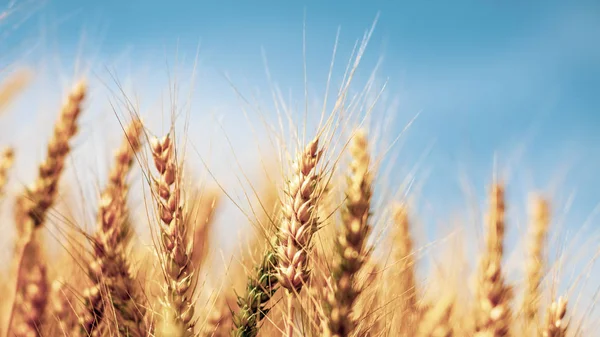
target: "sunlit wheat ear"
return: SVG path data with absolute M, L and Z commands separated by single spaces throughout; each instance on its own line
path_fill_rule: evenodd
M 4 189 L 7 183 L 8 179 L 8 172 L 12 166 L 14 161 L 14 152 L 12 148 L 5 148 L 0 154 L 0 201 L 4 195 Z
M 0 115 L 17 95 L 27 86 L 30 81 L 32 77 L 32 73 L 27 70 L 22 69 L 13 74 L 0 85 Z
M 541 295 L 540 288 L 541 283 L 544 273 L 544 247 L 548 230 L 550 218 L 550 214 L 548 202 L 540 197 L 534 197 L 531 201 L 531 215 L 529 241 L 529 248 L 528 259 L 526 269 L 526 287 L 522 304 L 525 323 L 525 333 L 530 334 L 534 334 L 539 323 L 538 317 L 539 311 L 539 303 Z
M 350 172 L 347 178 L 346 198 L 342 214 L 342 227 L 338 234 L 336 247 L 337 253 L 332 271 L 333 283 L 333 291 L 328 291 L 326 309 L 327 333 L 333 336 L 348 336 L 353 332 L 355 325 L 353 314 L 353 307 L 362 287 L 356 284 L 357 280 L 357 274 L 361 269 L 370 255 L 370 250 L 366 246 L 366 241 L 371 230 L 369 223 L 370 206 L 372 193 L 372 181 L 370 169 L 370 157 L 366 133 L 360 129 L 352 138 L 349 149 L 352 157 L 350 165 Z
M 77 123 L 82 107 L 82 103 L 86 93 L 86 86 L 84 82 L 80 82 L 73 89 L 63 106 L 58 120 L 55 125 L 53 135 L 48 144 L 46 158 L 40 165 L 37 179 L 32 186 L 28 188 L 23 196 L 18 200 L 16 208 L 17 226 L 21 233 L 25 233 L 43 225 L 47 211 L 53 205 L 58 189 L 58 182 L 65 165 L 65 161 L 70 149 L 69 143 L 78 130 Z
M 505 226 L 505 210 L 504 187 L 498 183 L 492 186 L 490 206 L 487 223 L 486 248 L 482 255 L 478 272 L 476 300 L 476 317 L 475 336 L 499 337 L 508 335 L 512 321 L 510 303 L 512 296 L 512 289 L 506 285 L 502 271 L 502 263 Z
M 92 296 L 86 299 L 87 312 L 81 314 L 86 333 L 91 334 L 96 326 L 103 320 L 105 306 L 113 307 L 115 322 L 110 324 L 116 325 L 121 334 L 133 337 L 140 337 L 148 334 L 144 319 L 145 306 L 139 285 L 131 271 L 130 263 L 127 253 L 127 238 L 125 224 L 128 215 L 127 208 L 127 195 L 128 189 L 126 178 L 133 164 L 135 157 L 141 146 L 142 123 L 138 120 L 134 120 L 128 127 L 123 141 L 115 156 L 115 161 L 109 175 L 109 181 L 101 195 L 97 218 L 98 227 L 92 239 L 94 259 L 90 266 L 90 274 L 93 288 L 86 291 Z M 104 288 L 107 296 L 99 296 Z
M 35 182 L 18 200 L 15 208 L 15 221 L 20 239 L 17 246 L 23 250 L 18 254 L 17 269 L 17 295 L 26 300 L 30 298 L 36 303 L 22 303 L 14 308 L 14 322 L 25 321 L 30 331 L 24 332 L 28 336 L 40 336 L 39 326 L 43 321 L 49 286 L 46 277 L 45 257 L 42 251 L 42 243 L 38 229 L 44 224 L 47 211 L 54 203 L 56 196 L 59 179 L 64 168 L 66 158 L 70 150 L 69 142 L 77 131 L 77 121 L 81 111 L 81 105 L 86 93 L 86 87 L 84 82 L 80 82 L 74 88 L 63 106 L 55 126 L 53 135 L 48 145 L 46 159 L 40 164 L 38 176 Z M 31 288 L 46 289 L 34 297 L 28 297 L 27 293 Z M 27 306 L 38 308 L 32 312 Z
M 193 248 L 188 239 L 188 226 L 181 194 L 181 171 L 176 161 L 175 144 L 170 134 L 160 139 L 155 138 L 151 142 L 151 148 L 155 166 L 159 174 L 153 180 L 152 185 L 153 191 L 156 196 L 156 206 L 159 217 L 159 231 L 161 248 L 159 253 L 165 278 L 165 283 L 163 287 L 163 322 L 170 322 L 170 329 L 173 329 L 173 325 L 179 329 L 178 333 L 171 336 L 193 336 L 195 323 L 194 316 L 194 306 L 192 302 L 194 298 L 195 281 L 194 270 L 191 261 L 193 253 Z M 160 324 L 158 334 L 166 325 Z
M 567 333 L 568 322 L 565 319 L 567 308 L 567 300 L 559 296 L 558 300 L 552 302 L 547 311 L 545 321 L 542 327 L 542 337 L 565 337 Z
M 262 260 L 253 273 L 248 276 L 248 280 L 244 296 L 238 296 L 237 303 L 240 309 L 234 314 L 233 321 L 233 328 L 232 335 L 236 337 L 253 337 L 257 335 L 261 321 L 265 318 L 269 311 L 268 303 L 278 289 L 278 283 L 276 265 L 278 261 L 276 255 L 269 247 Z
M 392 326 L 396 327 L 402 335 L 413 335 L 418 315 L 417 290 L 415 271 L 415 256 L 413 239 L 411 234 L 408 208 L 406 204 L 402 203 L 397 203 L 392 206 L 392 215 L 394 224 L 393 231 L 393 253 L 392 276 L 395 280 L 394 285 L 394 296 L 398 298 L 395 303 L 393 317 L 394 323 Z
M 276 250 L 278 259 L 277 276 L 282 287 L 287 290 L 288 304 L 288 319 L 287 336 L 292 337 L 294 315 L 293 296 L 300 291 L 309 278 L 308 254 L 311 244 L 312 236 L 318 225 L 318 219 L 316 209 L 319 195 L 320 173 L 317 165 L 323 152 L 319 148 L 318 139 L 313 139 L 298 156 L 292 166 L 292 172 L 287 184 L 282 202 L 282 217 L 278 235 L 278 241 Z
M 453 328 L 450 321 L 454 301 L 454 297 L 449 294 L 444 296 L 438 301 L 437 301 L 427 310 L 424 313 L 418 324 L 416 337 L 449 337 L 453 335 Z

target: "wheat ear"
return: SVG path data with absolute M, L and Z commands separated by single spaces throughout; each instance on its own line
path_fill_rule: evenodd
M 127 175 L 131 169 L 135 156 L 141 145 L 142 123 L 136 119 L 128 127 L 123 141 L 115 156 L 115 163 L 109 174 L 109 181 L 105 189 L 102 193 L 97 219 L 98 227 L 92 240 L 95 258 L 90 267 L 90 273 L 94 289 L 88 289 L 87 293 L 91 296 L 86 299 L 87 312 L 81 316 L 87 334 L 91 334 L 93 330 L 101 321 L 107 304 L 111 305 L 115 310 L 114 316 L 120 333 L 127 336 L 136 337 L 146 336 L 147 332 L 144 322 L 144 308 L 140 289 L 132 274 L 127 255 L 127 239 L 125 223 L 127 218 L 126 199 L 128 188 L 126 181 Z M 100 295 L 104 287 L 107 293 L 105 297 Z
M 370 171 L 370 158 L 366 133 L 360 129 L 353 137 L 349 148 L 352 158 L 350 165 L 350 173 L 347 179 L 346 199 L 342 213 L 342 227 L 336 243 L 337 253 L 332 273 L 333 281 L 333 291 L 327 293 L 326 317 L 328 332 L 331 336 L 348 336 L 353 332 L 355 325 L 354 318 L 352 317 L 353 305 L 361 290 L 356 284 L 356 275 L 363 266 L 370 254 L 370 250 L 366 246 L 366 240 L 371 230 L 369 223 L 370 207 L 372 192 L 372 180 Z
M 539 313 L 540 290 L 540 286 L 544 271 L 544 254 L 543 250 L 548 230 L 550 217 L 548 202 L 540 197 L 534 197 L 531 202 L 531 217 L 529 250 L 526 273 L 526 287 L 522 305 L 526 332 L 531 334 L 539 323 L 537 317 Z
M 157 197 L 157 208 L 160 219 L 160 226 L 161 259 L 165 276 L 164 296 L 163 301 L 164 315 L 163 319 L 167 322 L 176 325 L 175 329 L 179 331 L 178 336 L 192 336 L 194 332 L 194 306 L 192 302 L 194 294 L 194 271 L 191 259 L 193 252 L 193 247 L 188 241 L 187 225 L 184 213 L 183 200 L 181 196 L 181 173 L 176 161 L 175 152 L 175 145 L 169 134 L 160 139 L 155 138 L 151 142 L 151 148 L 155 166 L 159 174 L 158 178 L 153 179 L 153 189 Z
M 42 226 L 44 222 L 47 211 L 53 204 L 56 197 L 59 179 L 64 168 L 66 157 L 70 151 L 69 141 L 78 132 L 77 123 L 81 110 L 81 106 L 86 93 L 86 87 L 84 82 L 80 82 L 74 87 L 62 109 L 58 120 L 55 126 L 54 131 L 47 148 L 47 154 L 45 159 L 40 165 L 37 179 L 33 185 L 25 191 L 25 195 L 18 200 L 17 211 L 17 223 L 21 232 L 26 232 Z
M 278 235 L 278 244 L 276 250 L 278 258 L 277 275 L 281 286 L 287 290 L 288 304 L 288 318 L 287 337 L 293 337 L 293 295 L 301 290 L 303 286 L 307 281 L 309 276 L 308 257 L 312 236 L 318 226 L 317 207 L 318 189 L 320 175 L 317 166 L 322 154 L 318 144 L 318 139 L 313 139 L 297 157 L 292 168 L 293 172 L 287 183 L 284 198 L 282 202 L 282 218 Z
M 395 283 L 396 296 L 398 296 L 397 307 L 393 309 L 397 312 L 393 314 L 394 320 L 398 323 L 394 325 L 400 329 L 399 333 L 407 335 L 413 335 L 419 309 L 417 302 L 417 288 L 415 272 L 415 256 L 413 240 L 410 229 L 410 223 L 408 207 L 405 203 L 395 203 L 392 207 L 392 214 L 395 230 L 393 235 L 394 247 L 393 253 L 394 261 L 393 277 L 397 279 Z
M 276 273 L 276 268 L 277 258 L 276 254 L 269 249 L 261 262 L 256 268 L 254 275 L 249 276 L 244 296 L 238 296 L 237 303 L 240 309 L 234 314 L 233 321 L 233 328 L 232 335 L 236 337 L 254 337 L 257 335 L 260 321 L 267 315 L 270 309 L 267 304 L 278 289 L 278 281 Z
M 7 183 L 8 179 L 8 172 L 12 166 L 14 162 L 14 152 L 12 148 L 5 148 L 0 154 L 0 200 L 4 194 L 4 189 Z
M 506 285 L 502 271 L 503 246 L 505 227 L 505 212 L 504 189 L 501 184 L 493 184 L 488 219 L 488 231 L 486 239 L 486 248 L 479 265 L 476 297 L 477 305 L 475 336 L 480 337 L 493 337 L 508 336 L 511 320 L 511 313 L 509 305 L 512 295 L 512 290 Z
M 545 323 L 542 330 L 542 337 L 565 337 L 567 332 L 568 322 L 565 321 L 566 312 L 567 308 L 567 300 L 559 296 L 558 300 L 552 302 L 549 308 L 548 307 Z
M 53 204 L 56 197 L 59 179 L 63 170 L 66 157 L 70 150 L 69 141 L 77 133 L 77 121 L 81 111 L 81 105 L 86 93 L 86 87 L 84 82 L 80 82 L 74 88 L 62 108 L 58 121 L 56 122 L 53 135 L 48 145 L 46 159 L 40 164 L 37 180 L 17 201 L 15 213 L 15 220 L 21 240 L 18 246 L 22 246 L 22 252 L 17 263 L 17 298 L 20 296 L 24 301 L 12 309 L 9 320 L 9 325 L 14 311 L 16 321 L 22 320 L 23 334 L 29 336 L 40 336 L 39 327 L 43 320 L 48 295 L 46 291 L 49 287 L 47 279 L 46 270 L 38 229 L 44 224 L 46 213 Z M 32 288 L 44 290 L 38 291 L 33 297 L 28 294 Z

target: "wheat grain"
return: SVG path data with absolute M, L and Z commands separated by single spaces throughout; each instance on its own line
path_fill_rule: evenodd
M 19 295 L 26 300 L 31 298 L 25 292 L 30 288 L 49 289 L 46 273 L 46 268 L 38 230 L 44 223 L 47 211 L 53 204 L 56 197 L 59 179 L 63 170 L 66 157 L 70 150 L 69 141 L 77 131 L 77 121 L 81 111 L 81 104 L 85 96 L 86 90 L 84 82 L 79 82 L 72 91 L 62 109 L 55 126 L 53 135 L 48 145 L 46 158 L 40 165 L 37 179 L 33 185 L 18 199 L 15 212 L 15 220 L 21 240 L 18 244 L 22 247 L 22 254 L 17 262 L 17 292 L 23 292 Z M 43 321 L 44 312 L 47 301 L 47 292 L 43 291 L 34 298 L 35 302 L 29 307 L 36 307 L 35 313 L 29 313 L 27 318 L 23 319 L 29 327 L 29 333 L 39 337 L 39 330 L 36 326 L 40 325 Z M 26 314 L 27 303 L 22 303 L 21 309 L 15 310 L 16 314 Z M 19 317 L 14 320 L 18 321 Z

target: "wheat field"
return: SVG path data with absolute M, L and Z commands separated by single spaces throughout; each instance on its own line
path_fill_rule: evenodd
M 246 126 L 268 141 L 272 151 L 251 158 L 260 169 L 260 178 L 249 177 L 250 168 L 240 162 L 215 169 L 190 140 L 189 114 L 173 98 L 156 117 L 140 109 L 133 96 L 115 89 L 108 98 L 98 93 L 103 86 L 90 72 L 73 79 L 61 104 L 43 108 L 55 123 L 42 125 L 49 138 L 28 137 L 26 141 L 44 149 L 33 164 L 12 138 L 0 137 L 0 208 L 4 232 L 14 234 L 1 249 L 7 257 L 0 274 L 0 336 L 49 336 L 415 336 L 420 337 L 483 336 L 596 336 L 600 321 L 595 311 L 596 294 L 579 290 L 582 285 L 597 289 L 592 271 L 596 253 L 555 242 L 558 206 L 544 192 L 530 191 L 528 205 L 513 205 L 507 195 L 511 188 L 500 171 L 491 173 L 487 181 L 476 182 L 486 193 L 481 216 L 476 219 L 480 236 L 448 216 L 449 232 L 438 231 L 434 240 L 425 242 L 419 235 L 429 214 L 419 214 L 413 192 L 415 182 L 412 176 L 401 177 L 399 186 L 391 186 L 389 160 L 397 134 L 389 141 L 378 136 L 385 122 L 372 113 L 379 90 L 368 81 L 357 93 L 350 88 L 370 36 L 369 31 L 351 56 L 339 85 L 327 83 L 323 107 L 312 111 L 310 118 L 278 108 L 275 117 L 259 112 L 262 122 Z M 96 165 L 105 169 L 93 170 L 71 157 L 91 128 L 82 124 L 91 100 L 111 100 L 113 131 L 100 138 L 108 150 L 94 152 Z M 2 125 L 22 92 L 35 81 L 36 70 L 16 67 L 0 67 L 0 118 Z M 527 207 L 524 235 L 518 239 L 525 248 L 513 254 L 505 234 L 517 221 L 506 212 L 512 207 Z M 235 220 L 244 230 L 228 236 L 233 252 L 224 249 L 212 233 Z M 580 267 L 573 278 L 563 278 L 565 266 L 561 255 L 576 255 Z M 222 182 L 223 174 L 243 186 L 240 198 Z M 16 170 L 26 164 L 33 175 L 30 181 L 16 181 Z M 47 94 L 60 98 L 61 91 L 50 87 Z M 164 86 L 177 93 L 176 79 Z M 518 275 L 506 272 L 517 264 Z M 552 254 L 564 247 L 573 250 Z

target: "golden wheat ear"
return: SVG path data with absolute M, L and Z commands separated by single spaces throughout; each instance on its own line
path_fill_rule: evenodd
M 297 156 L 292 168 L 292 172 L 289 178 L 282 204 L 282 217 L 279 229 L 276 251 L 278 260 L 277 275 L 280 285 L 287 290 L 288 310 L 287 337 L 293 337 L 293 329 L 294 312 L 293 299 L 307 281 L 309 277 L 308 255 L 313 235 L 318 226 L 317 207 L 317 201 L 321 191 L 320 173 L 317 165 L 322 155 L 318 138 L 310 142 Z
M 85 310 L 80 313 L 80 322 L 86 334 L 91 335 L 102 321 L 108 308 L 114 308 L 114 312 L 108 318 L 114 317 L 114 324 L 120 333 L 133 337 L 141 337 L 147 335 L 148 330 L 144 321 L 145 309 L 142 292 L 132 273 L 126 250 L 129 236 L 122 234 L 127 231 L 126 220 L 128 216 L 127 207 L 127 198 L 128 187 L 126 181 L 127 176 L 132 167 L 135 156 L 141 146 L 142 122 L 136 119 L 127 128 L 124 139 L 120 147 L 116 152 L 114 165 L 110 171 L 108 184 L 102 193 L 97 218 L 98 227 L 92 238 L 94 260 L 90 265 L 90 275 L 93 285 L 84 292 L 89 295 L 86 299 Z M 107 293 L 102 297 L 103 291 Z
M 191 260 L 193 253 L 193 248 L 188 239 L 188 220 L 184 212 L 184 201 L 181 195 L 181 187 L 182 175 L 175 156 L 175 144 L 170 134 L 160 139 L 155 138 L 151 142 L 151 148 L 155 166 L 159 174 L 153 181 L 152 187 L 157 200 L 156 206 L 159 217 L 160 245 L 160 256 L 165 278 L 163 305 L 163 322 L 158 329 L 159 333 L 164 329 L 180 331 L 175 336 L 192 336 L 194 332 L 195 321 L 194 307 L 193 303 L 195 286 L 195 270 Z
M 549 203 L 543 198 L 537 196 L 531 198 L 531 212 L 529 247 L 529 251 L 526 269 L 526 285 L 522 305 L 525 334 L 533 335 L 540 323 L 538 317 L 540 308 L 539 303 L 541 296 L 540 286 L 544 273 L 544 247 L 549 226 L 550 216 Z
M 356 324 L 352 315 L 354 304 L 361 291 L 361 287 L 357 284 L 357 275 L 369 257 L 371 251 L 366 246 L 366 242 L 371 229 L 369 222 L 370 207 L 372 192 L 372 181 L 370 169 L 370 157 L 367 136 L 363 130 L 359 130 L 351 140 L 349 149 L 352 157 L 350 165 L 350 172 L 347 178 L 346 199 L 342 213 L 342 227 L 337 236 L 337 253 L 332 271 L 333 291 L 327 291 L 327 301 L 324 319 L 326 323 L 327 333 L 336 336 L 347 336 L 353 332 Z
M 492 336 L 497 337 L 508 336 L 512 321 L 510 306 L 510 301 L 512 297 L 512 290 L 505 283 L 502 267 L 502 261 L 504 249 L 505 217 L 505 201 L 503 185 L 495 184 L 492 187 L 487 225 L 486 248 L 481 258 L 478 273 L 476 300 L 476 320 L 475 337 Z
M 393 250 L 392 250 L 394 261 L 391 267 L 391 276 L 393 280 L 389 286 L 392 286 L 394 295 L 397 299 L 394 303 L 393 312 L 391 316 L 393 321 L 392 326 L 394 331 L 403 335 L 414 335 L 419 314 L 417 290 L 417 284 L 415 272 L 415 254 L 413 237 L 411 233 L 411 225 L 408 205 L 403 202 L 399 202 L 392 205 L 392 214 L 394 227 L 393 234 Z
M 55 125 L 53 134 L 48 145 L 46 158 L 40 165 L 36 181 L 17 201 L 15 212 L 15 222 L 17 226 L 17 231 L 21 239 L 17 246 L 22 250 L 17 255 L 17 291 L 15 303 L 9 317 L 9 323 L 12 327 L 12 332 L 18 336 L 40 336 L 40 329 L 44 321 L 49 285 L 47 280 L 45 258 L 43 251 L 40 229 L 44 224 L 47 212 L 52 206 L 56 198 L 59 180 L 64 168 L 66 158 L 70 151 L 69 143 L 77 131 L 77 123 L 82 107 L 82 103 L 86 93 L 86 87 L 85 82 L 79 82 L 74 88 L 63 106 L 58 119 Z

